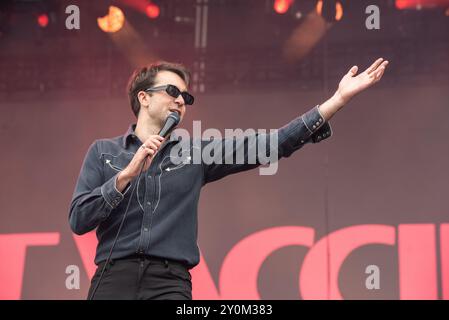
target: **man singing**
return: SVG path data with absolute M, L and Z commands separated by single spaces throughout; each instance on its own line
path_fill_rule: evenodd
M 69 220 L 72 231 L 80 236 L 96 228 L 98 243 L 95 261 L 98 267 L 92 279 L 88 299 L 192 299 L 192 288 L 190 270 L 199 263 L 199 250 L 197 244 L 197 209 L 201 188 L 206 184 L 231 174 L 255 168 L 261 164 L 248 161 L 249 141 L 268 138 L 261 133 L 248 138 L 215 156 L 224 161 L 192 163 L 186 162 L 174 164 L 172 151 L 180 142 L 173 133 L 169 139 L 158 135 L 171 112 L 177 112 L 182 120 L 186 112 L 186 105 L 194 104 L 194 98 L 188 91 L 190 74 L 182 65 L 162 62 L 137 70 L 129 79 L 128 92 L 131 108 L 138 122 L 130 126 L 124 135 L 109 139 L 96 140 L 90 147 L 85 157 L 78 179 L 70 207 Z M 342 78 L 335 93 L 331 98 L 288 123 L 277 131 L 276 159 L 287 157 L 308 143 L 315 143 L 327 138 L 332 134 L 329 122 L 330 118 L 356 95 L 380 80 L 389 62 L 380 58 L 362 73 L 357 75 L 358 66 L 353 66 Z M 246 149 L 243 163 L 231 163 L 223 160 L 234 156 L 240 149 Z M 207 140 L 200 143 L 201 148 L 220 141 Z

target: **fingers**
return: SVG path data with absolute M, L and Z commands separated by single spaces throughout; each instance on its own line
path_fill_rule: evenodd
M 156 152 L 157 150 L 157 148 L 152 148 L 145 145 L 142 145 L 140 149 L 142 150 L 141 155 L 141 159 L 143 159 L 147 157 L 148 156 L 152 157 Z
M 351 77 L 352 76 L 356 75 L 356 74 L 358 70 L 358 66 L 355 66 L 351 67 L 351 68 L 348 73 Z
M 380 80 L 385 71 L 387 64 L 388 66 L 388 61 L 384 61 L 377 69 L 373 74 L 376 82 Z
M 142 146 L 156 150 L 160 147 L 161 143 L 158 141 L 148 141 Z
M 149 141 L 161 143 L 165 140 L 165 138 L 158 135 L 152 135 L 154 136 L 150 136 L 144 144 L 145 144 Z
M 148 155 L 152 157 L 158 150 L 161 146 L 164 139 L 164 138 L 158 135 L 154 135 L 149 138 L 143 143 L 141 147 L 144 151 L 144 158 Z
M 160 147 L 164 139 L 163 137 L 156 135 L 150 136 L 143 144 L 143 146 L 155 149 L 156 150 Z
M 160 148 L 164 138 L 160 136 L 156 135 L 152 135 L 142 144 L 131 161 L 127 168 L 127 172 L 133 177 L 137 176 L 141 170 L 146 171 L 151 163 L 152 159 Z
M 383 58 L 381 58 L 377 59 L 369 68 L 367 68 L 365 72 L 368 74 L 370 74 L 376 70 L 381 64 L 383 60 Z

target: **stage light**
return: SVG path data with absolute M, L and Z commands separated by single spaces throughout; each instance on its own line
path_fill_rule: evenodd
M 324 18 L 327 22 L 339 21 L 342 19 L 343 15 L 343 7 L 339 1 L 331 0 L 326 1 L 320 0 L 317 3 L 316 8 L 316 12 Z
M 336 13 L 335 17 L 336 21 L 340 21 L 342 19 L 343 15 L 343 8 L 340 2 L 337 1 L 336 4 Z
M 160 9 L 159 6 L 153 3 L 151 3 L 146 6 L 145 11 L 146 15 L 151 19 L 155 19 L 159 17 L 160 13 Z
M 39 14 L 37 18 L 37 22 L 40 27 L 44 28 L 48 26 L 49 22 L 49 18 L 47 14 L 45 13 L 41 14 Z
M 448 0 L 396 0 L 395 3 L 396 8 L 400 10 L 411 9 L 421 10 L 422 9 L 429 9 L 438 7 L 442 7 L 447 8 L 448 2 L 449 4 Z
M 281 14 L 285 14 L 289 9 L 293 1 L 294 0 L 275 0 L 274 3 L 273 7 L 276 13 Z
M 97 23 L 100 29 L 105 32 L 109 33 L 113 33 L 119 31 L 123 26 L 125 21 L 125 17 L 123 11 L 119 8 L 115 6 L 110 6 L 109 9 L 108 13 L 105 17 L 97 18 Z

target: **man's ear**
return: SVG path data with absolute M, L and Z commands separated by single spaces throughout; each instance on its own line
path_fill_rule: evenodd
M 141 106 L 147 107 L 149 105 L 150 101 L 149 102 L 150 95 L 146 93 L 143 91 L 139 91 L 137 95 L 137 97 Z

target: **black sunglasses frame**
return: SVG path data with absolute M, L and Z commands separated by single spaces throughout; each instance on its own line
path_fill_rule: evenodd
M 180 95 L 182 96 L 186 105 L 193 105 L 194 101 L 194 98 L 190 93 L 186 92 L 181 92 L 176 86 L 172 85 L 168 84 L 170 85 L 166 85 L 154 87 L 146 89 L 144 90 L 147 92 L 153 92 L 158 91 L 165 90 L 167 94 L 174 98 L 176 98 Z

